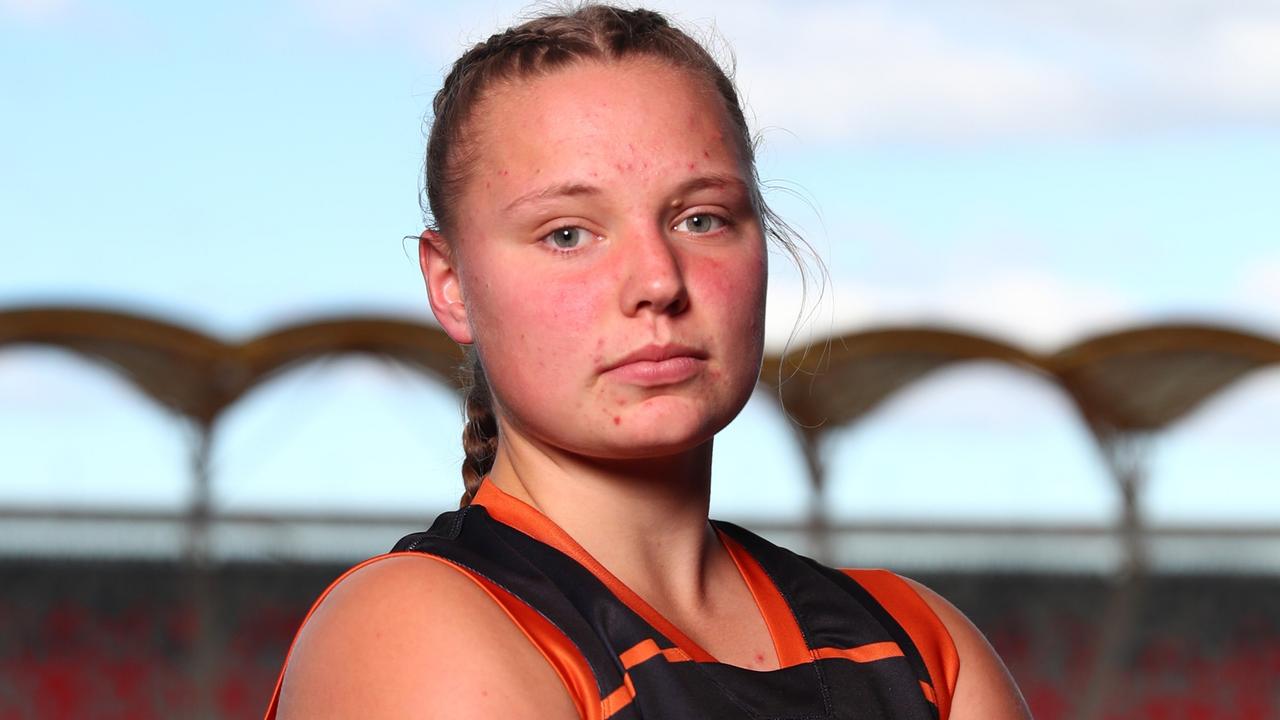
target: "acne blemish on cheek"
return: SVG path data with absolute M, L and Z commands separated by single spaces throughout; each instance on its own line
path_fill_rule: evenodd
M 710 155 L 709 151 L 704 149 L 702 154 L 704 158 L 709 159 Z
M 621 417 L 619 416 L 614 416 L 613 419 L 613 424 L 616 425 L 620 425 L 621 421 Z
M 696 169 L 695 168 L 695 163 L 690 162 L 692 163 L 688 163 L 687 169 L 692 170 Z

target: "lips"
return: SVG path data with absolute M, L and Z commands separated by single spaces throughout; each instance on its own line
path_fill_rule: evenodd
M 684 345 L 672 344 L 661 345 L 651 344 L 638 349 L 605 367 L 602 372 L 615 379 L 644 386 L 657 386 L 682 382 L 701 372 L 705 365 L 708 355 L 704 351 Z

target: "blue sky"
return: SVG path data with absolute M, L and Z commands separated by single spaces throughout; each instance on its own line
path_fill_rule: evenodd
M 762 137 L 761 175 L 799 191 L 769 195 L 826 259 L 832 281 L 806 332 L 819 335 L 886 323 L 943 322 L 1043 349 L 1123 325 L 1187 318 L 1280 334 L 1280 28 L 1280 8 L 1267 2 L 1080 0 L 1030 4 L 984 0 L 958 8 L 940 1 L 838 3 L 757 1 L 657 3 L 700 33 L 714 27 L 736 54 L 739 83 Z M 0 306 L 49 302 L 106 305 L 151 313 L 235 338 L 314 314 L 385 312 L 428 319 L 410 236 L 423 227 L 417 200 L 425 112 L 446 66 L 462 49 L 518 15 L 520 4 L 329 0 L 225 4 L 0 0 Z M 1026 379 L 978 367 L 942 375 L 902 395 L 839 442 L 833 507 L 849 517 L 1105 518 L 1114 505 L 1095 453 L 1058 396 Z M 249 397 L 220 430 L 221 498 L 239 506 L 440 504 L 456 496 L 456 404 L 437 389 L 353 360 L 306 371 Z M 174 423 L 100 373 L 43 352 L 0 352 L 0 502 L 173 503 L 182 498 L 183 438 Z M 1162 519 L 1280 519 L 1280 456 L 1272 429 L 1280 422 L 1280 370 L 1255 376 L 1170 434 L 1156 449 L 1151 510 Z M 799 512 L 798 472 L 781 424 L 763 408 L 749 409 L 721 440 L 716 503 L 725 515 Z M 769 342 L 780 348 L 800 304 L 795 275 L 779 259 L 770 300 Z M 300 478 L 321 490 L 299 501 Z M 1231 492 L 1202 492 L 1208 476 Z

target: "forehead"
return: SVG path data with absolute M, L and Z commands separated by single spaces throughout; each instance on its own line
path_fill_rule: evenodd
M 700 169 L 743 173 L 741 150 L 734 144 L 737 135 L 724 102 L 710 81 L 689 70 L 656 59 L 632 58 L 616 61 L 583 61 L 542 74 L 510 80 L 494 87 L 477 107 L 473 118 L 474 168 L 486 177 L 519 182 L 561 173 L 583 175 L 604 181 L 611 175 L 650 176 L 685 168 L 692 162 Z

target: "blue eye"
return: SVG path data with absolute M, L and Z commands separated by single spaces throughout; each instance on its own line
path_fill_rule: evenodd
M 676 224 L 673 228 L 674 231 L 681 231 L 693 234 L 703 234 L 715 231 L 725 226 L 726 222 L 724 219 L 712 214 L 696 214 L 688 217 Z
M 567 226 L 554 230 L 542 239 L 548 242 L 558 249 L 567 250 L 576 249 L 597 237 L 582 227 Z

